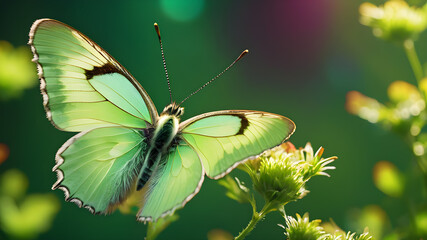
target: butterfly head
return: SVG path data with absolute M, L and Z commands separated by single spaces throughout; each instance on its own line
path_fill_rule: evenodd
M 173 115 L 177 117 L 179 117 L 184 114 L 184 109 L 185 108 L 181 107 L 174 102 L 173 103 L 166 106 L 161 114 L 162 115 L 164 114 Z

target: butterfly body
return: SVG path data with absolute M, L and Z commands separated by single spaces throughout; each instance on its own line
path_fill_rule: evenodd
M 145 158 L 144 164 L 138 176 L 137 191 L 141 190 L 150 178 L 152 174 L 157 168 L 162 167 L 165 163 L 164 157 L 168 154 L 172 146 L 170 145 L 177 142 L 177 135 L 179 128 L 179 118 L 183 112 L 183 108 L 177 106 L 173 103 L 167 106 L 166 106 L 164 110 L 160 115 L 157 121 L 154 126 L 154 131 L 150 141 L 150 145 Z
M 295 124 L 289 119 L 281 115 L 259 111 L 247 110 L 225 110 L 205 113 L 180 122 L 183 108 L 173 103 L 165 107 L 160 116 L 150 97 L 140 84 L 127 70 L 102 48 L 79 31 L 61 22 L 50 19 L 39 19 L 32 25 L 29 35 L 29 44 L 34 55 L 33 61 L 37 63 L 40 86 L 47 118 L 60 130 L 78 133 L 63 144 L 56 154 L 53 170 L 57 175 L 57 179 L 52 188 L 64 190 L 66 200 L 88 209 L 93 213 L 107 214 L 135 193 L 140 199 L 140 209 L 137 215 L 138 221 L 154 221 L 182 207 L 199 192 L 205 176 L 214 179 L 221 178 L 245 161 L 256 158 L 266 150 L 281 144 L 295 131 Z

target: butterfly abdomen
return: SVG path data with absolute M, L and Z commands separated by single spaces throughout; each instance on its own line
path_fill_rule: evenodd
M 178 131 L 179 124 L 178 120 L 175 116 L 169 115 L 162 115 L 159 119 L 150 143 L 149 149 L 145 158 L 143 166 L 140 172 L 138 177 L 137 190 L 142 189 L 160 165 L 161 160 L 163 155 L 168 152 L 170 146 Z

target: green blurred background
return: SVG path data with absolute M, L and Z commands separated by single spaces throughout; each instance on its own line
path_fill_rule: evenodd
M 398 137 L 346 112 L 345 107 L 345 94 L 352 89 L 385 102 L 387 85 L 396 80 L 415 81 L 409 65 L 401 48 L 391 43 L 386 43 L 373 37 L 370 29 L 358 23 L 358 7 L 362 1 L 322 0 L 286 0 L 266 1 L 230 0 L 140 1 L 2 1 L 0 11 L 0 40 L 6 40 L 16 47 L 27 44 L 30 25 L 38 18 L 53 18 L 68 24 L 81 31 L 105 49 L 132 73 L 150 95 L 159 111 L 170 102 L 158 42 L 152 23 L 157 22 L 161 30 L 174 99 L 179 101 L 225 68 L 245 49 L 251 50 L 248 55 L 214 84 L 186 102 L 184 119 L 206 112 L 227 109 L 248 109 L 268 111 L 289 117 L 297 124 L 297 130 L 290 140 L 298 147 L 309 141 L 315 149 L 321 146 L 325 147 L 325 157 L 335 155 L 340 158 L 333 164 L 338 168 L 330 172 L 331 178 L 319 177 L 309 183 L 308 188 L 311 192 L 303 199 L 287 205 L 287 214 L 310 212 L 310 217 L 326 220 L 332 218 L 341 228 L 357 231 L 350 218 L 357 210 L 371 204 L 381 204 L 393 222 L 406 209 L 398 208 L 373 185 L 372 168 L 377 161 L 389 160 L 406 172 L 412 155 Z M 8 169 L 18 168 L 29 177 L 29 193 L 48 192 L 57 178 L 52 170 L 56 150 L 74 134 L 58 131 L 46 119 L 39 90 L 36 84 L 15 98 L 0 102 L 0 142 L 10 147 L 10 156 L 0 167 L 0 174 Z M 159 239 L 205 239 L 208 231 L 219 228 L 236 235 L 251 218 L 251 206 L 239 204 L 224 195 L 225 190 L 213 180 L 207 178 L 199 194 L 178 212 L 180 220 L 174 223 L 160 235 Z M 58 190 L 54 194 L 60 199 L 61 209 L 49 231 L 40 235 L 40 239 L 143 239 L 147 227 L 135 221 L 135 217 L 117 212 L 110 216 L 93 216 L 86 210 L 64 201 L 62 191 Z M 276 225 L 285 221 L 275 212 L 262 221 L 247 239 L 284 239 L 283 230 Z M 427 45 L 417 44 L 420 59 L 427 59 Z M 427 40 L 424 33 L 419 42 Z

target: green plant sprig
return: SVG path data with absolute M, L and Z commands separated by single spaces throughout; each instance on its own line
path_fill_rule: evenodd
M 286 214 L 283 207 L 290 202 L 303 198 L 308 192 L 304 185 L 314 176 L 319 175 L 330 176 L 324 171 L 336 168 L 328 165 L 334 161 L 336 157 L 322 159 L 323 148 L 320 148 L 315 154 L 309 142 L 304 148 L 296 149 L 291 143 L 287 142 L 286 143 L 267 151 L 258 158 L 249 161 L 239 167 L 242 170 L 248 173 L 252 181 L 253 189 L 261 195 L 264 200 L 264 204 L 261 210 L 257 212 L 257 204 L 254 196 L 254 192 L 243 184 L 238 178 L 234 179 L 228 176 L 218 182 L 227 189 L 226 195 L 240 203 L 250 203 L 252 207 L 252 217 L 247 227 L 243 229 L 234 240 L 243 240 L 269 212 L 279 211 L 285 218 Z

